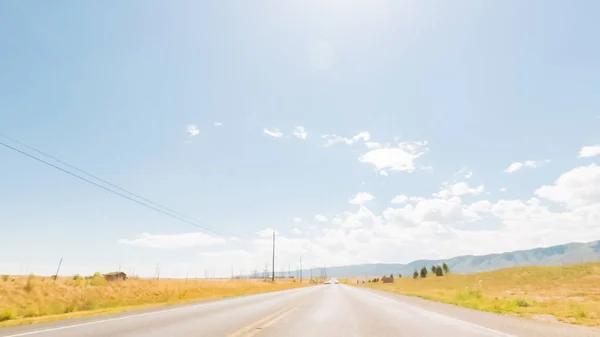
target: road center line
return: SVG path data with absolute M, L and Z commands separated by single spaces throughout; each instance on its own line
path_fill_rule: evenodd
M 161 314 L 192 309 L 216 303 L 222 303 L 228 300 L 236 300 L 237 298 L 231 298 L 216 302 L 207 302 L 191 305 L 163 310 L 125 316 L 101 320 L 97 320 L 89 322 L 62 326 L 14 334 L 8 335 L 0 335 L 0 337 L 13 337 L 28 336 L 58 331 L 71 329 L 105 323 L 118 321 Z M 273 292 L 271 293 L 255 294 L 258 296 L 267 295 L 263 297 L 269 297 L 279 292 Z M 252 298 L 252 296 L 246 296 L 238 298 L 242 299 Z M 297 289 L 292 289 L 294 293 Z M 303 290 L 307 288 L 299 288 Z
M 236 331 L 233 333 L 228 335 L 228 337 L 248 337 L 253 336 L 264 328 L 270 326 L 276 322 L 292 310 L 295 307 L 288 307 L 277 311 Z

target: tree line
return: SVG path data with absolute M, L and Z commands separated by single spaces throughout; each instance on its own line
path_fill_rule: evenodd
M 442 266 L 435 266 L 435 265 L 431 267 L 431 273 L 437 276 L 442 276 L 450 272 L 450 270 L 446 263 L 443 263 Z M 419 273 L 416 269 L 413 274 L 413 279 L 422 278 L 426 278 L 428 274 L 428 271 L 426 267 L 422 267 Z
M 435 266 L 435 265 L 430 268 L 432 274 L 438 276 L 443 276 L 446 274 L 450 273 L 450 270 L 446 263 L 443 263 L 440 267 L 439 265 Z M 429 273 L 428 268 L 424 267 L 419 271 L 415 270 L 413 274 L 413 279 L 422 278 L 426 278 Z M 376 283 L 382 280 L 379 278 L 375 278 L 367 281 L 370 283 Z M 399 278 L 403 277 L 399 272 L 398 277 Z M 393 277 L 393 274 L 390 274 L 390 277 Z

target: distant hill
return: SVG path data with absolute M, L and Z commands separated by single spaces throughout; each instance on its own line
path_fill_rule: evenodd
M 396 276 L 399 272 L 404 276 L 412 275 L 413 272 L 425 266 L 429 269 L 433 265 L 440 265 L 445 262 L 453 273 L 472 273 L 521 266 L 556 266 L 570 264 L 600 261 L 600 241 L 585 243 L 572 243 L 550 247 L 478 256 L 468 255 L 442 260 L 419 260 L 404 264 L 367 264 L 332 267 L 327 268 L 327 277 L 349 277 L 366 276 L 379 277 L 385 274 L 392 273 Z M 308 276 L 308 271 L 304 270 L 303 275 Z M 315 271 L 315 275 L 319 275 L 321 271 Z

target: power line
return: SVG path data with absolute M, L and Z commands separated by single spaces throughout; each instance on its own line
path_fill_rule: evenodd
M 10 149 L 54 168 L 74 177 L 75 177 L 107 191 L 129 200 L 141 205 L 159 212 L 173 218 L 189 224 L 191 225 L 219 235 L 228 235 L 223 232 L 206 226 L 200 225 L 181 216 L 164 211 L 159 208 L 132 198 L 124 194 L 97 183 L 90 180 L 44 160 L 12 146 L 0 141 L 0 144 Z M 122 189 L 121 190 L 135 196 L 134 194 Z M 165 209 L 166 208 L 152 202 L 154 204 Z M 3 137 L 10 139 L 4 135 Z M 97 180 L 104 181 L 99 179 Z M 81 172 L 85 172 L 80 170 Z
M 204 224 L 196 219 L 190 217 L 183 214 L 146 198 L 123 188 L 112 183 L 88 172 L 82 169 L 76 167 L 47 153 L 28 145 L 13 138 L 0 133 L 0 137 L 2 137 L 20 145 L 32 151 L 36 152 L 40 154 L 64 165 L 72 169 L 82 173 L 99 181 L 103 183 L 133 196 L 157 207 L 161 208 L 178 216 L 189 220 L 195 223 L 199 223 L 204 227 L 210 228 L 216 230 L 210 226 Z M 230 235 L 236 236 L 236 235 L 226 230 L 219 230 L 223 233 Z M 2 143 L 3 146 L 7 144 Z

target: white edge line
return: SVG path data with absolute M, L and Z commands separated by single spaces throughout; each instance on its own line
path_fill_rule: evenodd
M 122 317 L 100 320 L 89 322 L 64 326 L 33 331 L 3 336 L 1 337 L 12 337 L 32 335 L 37 334 L 68 329 L 98 324 L 109 322 L 122 320 L 141 317 L 170 312 L 188 309 L 194 308 L 208 303 L 203 303 L 201 304 L 196 304 L 196 305 L 170 309 L 150 312 L 146 313 L 130 315 Z
M 499 331 L 466 321 L 445 315 L 435 312 L 421 308 L 417 307 L 418 309 L 438 315 L 443 317 L 451 321 L 455 321 L 481 330 L 496 334 L 500 336 L 507 337 L 517 337 L 514 335 L 510 334 Z M 371 292 L 371 295 L 378 297 L 397 304 L 402 304 L 397 301 L 393 299 Z M 406 305 L 413 306 L 408 304 Z M 401 303 L 404 304 L 406 303 Z
M 202 306 L 222 302 L 224 301 L 215 301 L 213 302 L 207 302 L 175 308 L 169 309 L 138 314 L 128 315 L 126 316 L 94 321 L 51 328 L 20 333 L 9 335 L 2 335 L 1 337 L 12 337 L 25 336 L 57 331 L 104 323 L 135 318 L 154 315 L 183 310 L 192 309 Z M 266 296 L 277 294 L 287 291 L 286 289 L 282 291 L 277 291 L 259 294 L 253 294 L 259 296 L 264 295 Z M 231 300 L 252 298 L 253 295 L 244 296 L 222 299 L 225 300 Z M 290 290 L 308 289 L 306 288 L 297 288 L 295 289 L 287 289 Z

